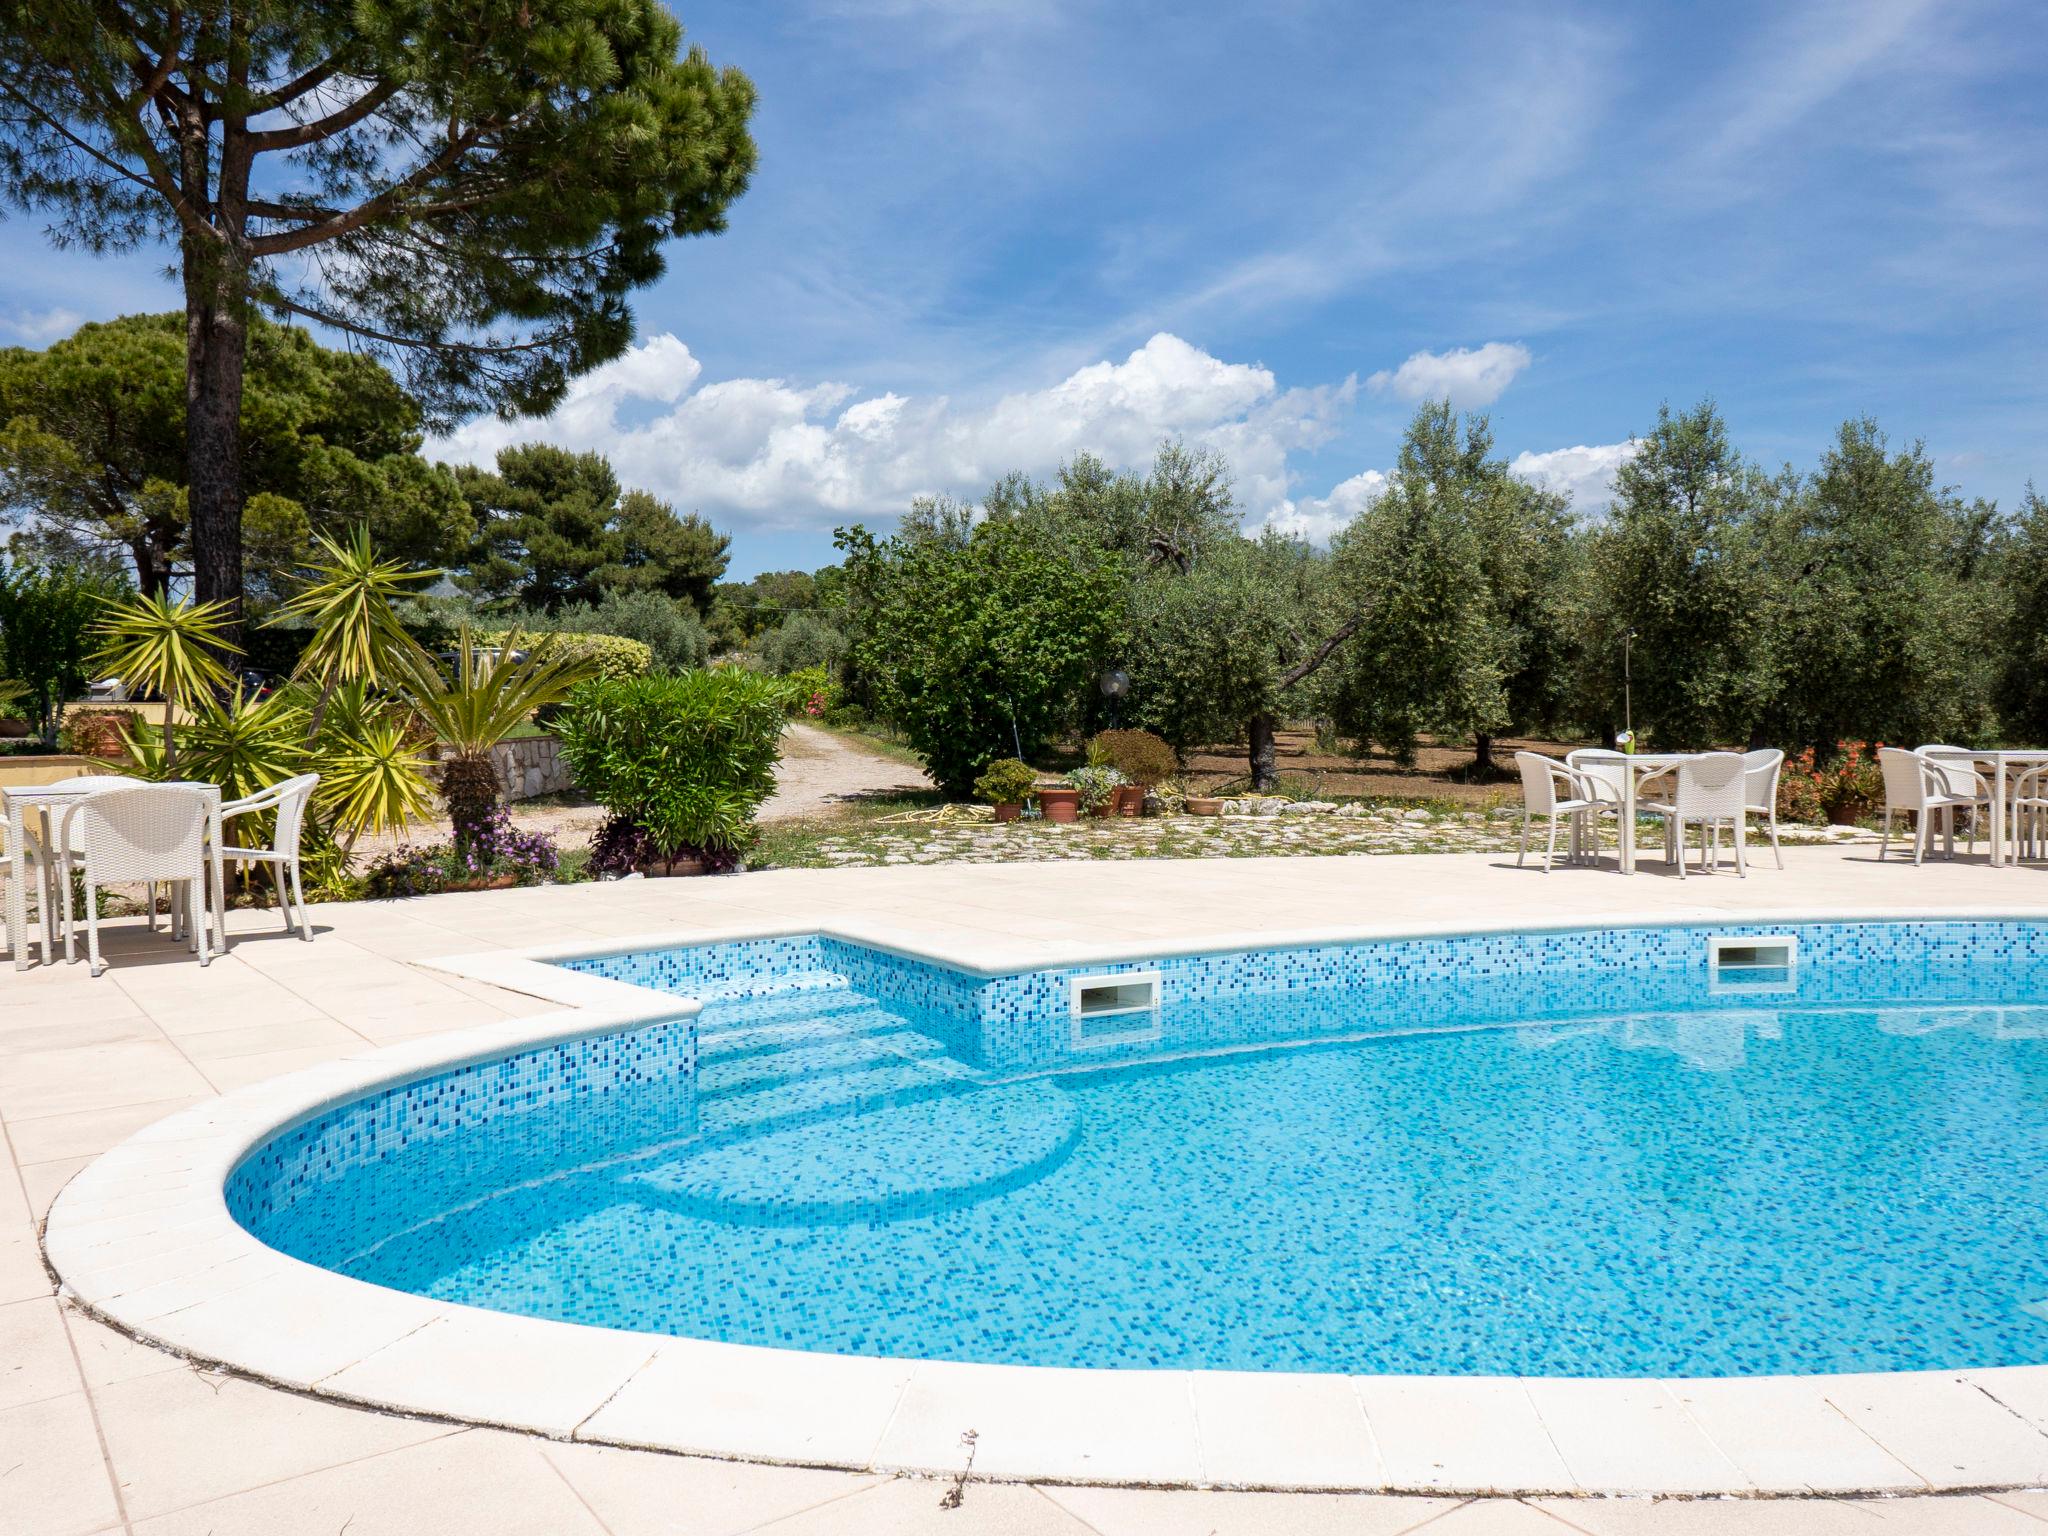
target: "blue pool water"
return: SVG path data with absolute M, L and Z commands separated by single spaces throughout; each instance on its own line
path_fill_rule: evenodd
M 705 999 L 697 1018 L 572 1042 L 414 1083 L 292 1128 L 243 1162 L 228 1190 L 238 1218 L 273 1246 L 366 1280 L 485 1307 L 596 1324 L 817 1351 L 1056 1365 L 1444 1374 L 1713 1375 L 1966 1367 L 2048 1360 L 2048 924 L 1800 925 L 1796 969 L 1745 973 L 1717 989 L 1705 961 L 1710 931 L 1678 928 L 1380 943 L 1161 961 L 1161 1012 L 1073 1022 L 1062 971 L 986 980 L 812 936 L 579 962 L 579 967 Z

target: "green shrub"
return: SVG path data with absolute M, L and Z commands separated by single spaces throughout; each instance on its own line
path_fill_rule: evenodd
M 643 830 L 664 858 L 701 850 L 716 852 L 740 848 L 751 838 L 753 814 L 772 791 L 784 716 L 781 693 L 775 682 L 735 667 L 679 674 L 600 679 L 578 687 L 555 725 L 563 756 L 581 788 L 618 817 Z
M 974 791 L 977 798 L 991 805 L 1022 805 L 1031 798 L 1038 776 L 1035 770 L 1020 760 L 1011 758 L 995 761 L 975 781 Z
M 779 626 L 766 632 L 760 639 L 760 651 L 763 663 L 772 673 L 789 674 L 811 669 L 826 670 L 837 666 L 846 654 L 847 640 L 841 632 L 813 613 L 799 611 L 788 615 Z
M 649 646 L 642 642 L 613 635 L 570 631 L 550 631 L 546 637 L 554 642 L 559 654 L 570 659 L 589 661 L 597 667 L 600 678 L 625 679 L 644 676 L 653 669 L 653 656 Z M 476 639 L 479 646 L 490 647 L 502 645 L 513 629 L 478 631 Z M 530 650 L 541 636 L 521 631 L 522 648 Z
M 703 623 L 692 605 L 658 592 L 610 592 L 599 603 L 570 603 L 552 614 L 542 610 L 520 610 L 504 615 L 506 625 L 534 633 L 565 633 L 616 636 L 647 645 L 656 665 L 676 672 L 705 665 L 710 647 Z
M 1179 770 L 1178 759 L 1172 748 L 1160 737 L 1146 730 L 1126 729 L 1100 731 L 1088 744 L 1088 761 L 1116 768 L 1130 783 L 1148 786 L 1157 785 L 1175 776 Z

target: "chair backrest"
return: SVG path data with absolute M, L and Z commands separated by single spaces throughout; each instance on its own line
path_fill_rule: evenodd
M 1968 749 L 1946 744 L 1923 744 L 1914 752 L 1929 763 L 1949 794 L 1967 798 L 1977 794 L 1977 772 L 1974 760 L 1965 755 Z
M 210 804 L 204 793 L 190 788 L 153 785 L 95 792 L 67 809 L 66 815 L 75 819 L 74 845 L 82 845 L 88 877 L 96 884 L 154 880 L 201 879 L 203 840 L 210 821 Z
M 1556 804 L 1554 771 L 1564 766 L 1543 755 L 1519 750 L 1515 755 L 1515 762 L 1521 777 L 1525 806 L 1532 812 L 1550 812 Z
M 1619 804 L 1625 794 L 1625 777 L 1629 770 L 1626 757 L 1621 753 L 1604 749 L 1577 749 L 1567 754 L 1566 763 L 1583 778 L 1593 780 Z
M 1781 749 L 1770 748 L 1750 751 L 1743 754 L 1745 769 L 1745 795 L 1748 805 L 1768 810 L 1775 805 L 1779 780 L 1785 756 Z
M 273 847 L 279 852 L 291 854 L 297 851 L 310 798 L 319 781 L 317 772 L 294 777 L 277 786 L 279 796 Z
M 1929 773 L 1940 774 L 1939 766 L 1915 752 L 1899 748 L 1880 748 L 1879 757 L 1888 807 L 1895 809 L 1921 809 L 1929 798 Z M 1946 783 L 1945 775 L 1937 781 Z
M 1746 809 L 1746 772 L 1743 756 L 1730 752 L 1713 752 L 1693 755 L 1681 759 L 1677 767 L 1674 803 L 1680 817 L 1734 818 Z

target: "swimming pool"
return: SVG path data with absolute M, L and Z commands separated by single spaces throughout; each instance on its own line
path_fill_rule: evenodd
M 842 940 L 804 935 L 573 961 L 575 969 L 703 1000 L 695 1016 L 544 1045 L 326 1108 L 255 1149 L 229 1179 L 230 1210 L 273 1248 L 356 1278 L 449 1301 L 564 1321 L 832 1353 L 1042 1365 L 1428 1375 L 1707 1376 L 1971 1367 L 2047 1361 L 2048 923 L 1984 921 L 1629 928 L 1295 946 L 983 977 Z M 1075 1016 L 1076 986 L 1103 974 L 1157 986 L 1158 1008 Z M 1796 964 L 1716 972 L 1707 963 L 1711 939 L 1795 940 Z

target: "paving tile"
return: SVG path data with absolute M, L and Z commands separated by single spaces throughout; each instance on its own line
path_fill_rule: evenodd
M 22 1165 L 19 1170 L 23 1188 L 29 1201 L 33 1220 L 40 1221 L 47 1215 L 51 1203 L 66 1183 L 93 1161 L 92 1157 L 82 1156 Z
M 38 1243 L 24 1224 L 18 1235 L 0 1237 L 0 1305 L 52 1294 L 56 1286 L 43 1266 Z M 5 1169 L 0 1169 L 0 1178 L 6 1178 Z
M 1829 1399 L 1826 1379 L 1774 1378 L 1673 1381 L 1666 1386 L 1691 1417 L 1755 1485 L 1773 1492 L 1803 1487 L 1822 1493 L 1924 1490 L 1928 1484 L 1842 1414 Z
M 959 1507 L 945 1507 L 951 1484 L 940 1480 L 904 1477 L 754 1528 L 767 1536 L 981 1536 L 1096 1536 L 1092 1529 L 1035 1487 L 1011 1484 L 971 1483 L 962 1490 Z
M 2038 1528 L 2022 1517 L 1980 1499 L 1912 1497 L 1861 1503 L 1818 1498 L 1662 1500 L 1605 1498 L 1532 1502 L 1590 1536 L 2038 1536 Z
M 472 1430 L 370 1457 L 136 1522 L 136 1536 L 281 1536 L 285 1533 L 341 1533 L 356 1536 L 605 1536 L 604 1528 L 528 1441 Z
M 1200 1457 L 1187 1379 L 1179 1373 L 1064 1369 L 1019 1370 L 950 1363 L 923 1363 L 916 1368 L 876 1452 L 876 1466 L 936 1470 L 967 1464 L 963 1432 L 974 1430 L 973 1466 L 988 1477 L 1035 1475 L 1082 1480 L 1189 1483 L 1201 1480 Z
M 1828 1399 L 1891 1454 L 1936 1489 L 2048 1484 L 2048 1436 L 1977 1386 L 1966 1381 L 1923 1374 L 1895 1376 L 1871 1375 L 1833 1377 L 1827 1382 Z
M 352 1409 L 258 1386 L 241 1380 L 184 1370 L 149 1375 L 96 1389 L 94 1397 L 131 1516 L 138 1520 L 454 1433 L 448 1426 Z
M 57 1301 L 52 1296 L 0 1306 L 0 1410 L 80 1391 L 83 1386 Z
M 1444 1490 L 1462 1492 L 1510 1492 L 1571 1487 L 1571 1475 L 1521 1382 L 1472 1378 L 1364 1377 L 1353 1380 L 1391 1487 L 1407 1490 Z
M 1575 1482 L 1589 1491 L 1621 1493 L 1659 1491 L 1720 1492 L 1747 1491 L 1753 1484 L 1659 1383 L 1553 1379 L 1530 1383 L 1530 1397 Z
M 86 1396 L 81 1392 L 0 1411 L 0 1536 L 89 1536 L 119 1522 L 120 1512 Z
M 352 1036 L 350 1042 L 248 1054 L 204 1062 L 199 1068 L 220 1093 L 230 1093 L 244 1086 L 345 1057 L 365 1048 L 364 1041 Z
M 207 1094 L 211 1087 L 174 1045 L 166 1041 L 145 1041 L 39 1051 L 11 1058 L 6 1072 L 0 1074 L 0 1116 L 11 1120 L 166 1101 Z
M 183 1359 L 140 1342 L 74 1309 L 67 1311 L 65 1320 L 87 1389 L 95 1389 L 157 1373 L 190 1368 Z
M 13 1120 L 8 1123 L 8 1135 L 22 1164 L 95 1155 L 119 1143 L 136 1131 L 213 1095 L 207 1094 L 112 1108 Z
M 591 1445 L 545 1444 L 540 1450 L 614 1536 L 732 1536 L 877 1485 L 882 1479 L 872 1474 L 858 1474 L 660 1454 Z
M 1459 1506 L 1417 1528 L 1413 1536 L 1572 1536 L 1573 1527 L 1552 1513 L 1527 1503 L 1497 1498 L 1481 1498 Z
M 644 1337 L 608 1329 L 579 1327 L 501 1314 L 464 1310 L 438 1319 L 399 1338 L 318 1383 L 323 1392 L 401 1407 L 428 1407 L 470 1420 L 565 1437 L 617 1392 L 651 1356 L 655 1346 Z
M 1048 1498 L 1087 1523 L 1100 1536 L 1341 1536 L 1402 1536 L 1457 1508 L 1461 1500 L 1365 1494 L 1288 1494 L 1196 1490 L 1176 1491 L 1074 1486 L 1042 1488 Z
M 1201 1372 L 1190 1376 L 1202 1465 L 1201 1482 L 1225 1486 L 1319 1488 L 1382 1485 L 1386 1480 L 1365 1415 L 1349 1380 L 1340 1376 Z

